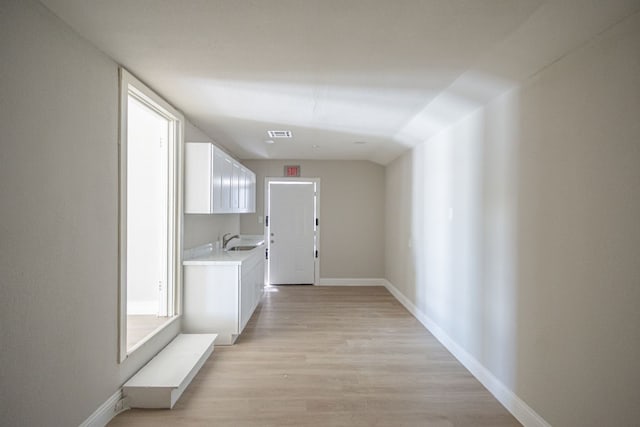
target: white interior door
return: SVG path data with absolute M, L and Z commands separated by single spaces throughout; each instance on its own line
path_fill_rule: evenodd
M 311 284 L 315 283 L 316 217 L 316 185 L 313 181 L 301 182 L 276 181 L 268 183 L 268 220 L 269 284 Z

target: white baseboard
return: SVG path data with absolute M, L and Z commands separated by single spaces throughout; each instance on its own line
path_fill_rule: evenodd
M 384 285 L 391 294 L 418 320 L 431 332 L 433 336 L 457 358 L 494 396 L 509 411 L 513 414 L 516 419 L 526 427 L 552 427 L 547 422 L 487 369 L 476 359 L 457 343 L 441 328 L 430 318 L 413 304 L 410 300 L 388 281 L 384 280 Z
M 385 279 L 377 278 L 321 278 L 317 286 L 386 286 L 387 281 Z
M 111 396 L 90 415 L 79 427 L 105 427 L 116 415 L 130 408 L 128 406 L 123 398 L 122 389 L 119 389 Z

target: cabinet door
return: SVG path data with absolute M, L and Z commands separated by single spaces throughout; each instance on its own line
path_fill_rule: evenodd
M 225 153 L 215 147 L 213 154 L 212 188 L 213 208 L 213 213 L 220 213 L 224 212 L 223 195 L 223 184 L 224 186 L 223 172 L 225 164 Z
M 209 143 L 185 143 L 185 213 L 202 214 L 213 213 L 212 184 L 212 161 L 213 145 Z
M 262 286 L 264 282 L 264 251 L 258 250 L 251 258 L 243 262 L 241 269 L 240 292 L 240 332 L 244 328 L 251 317 L 262 296 Z
M 248 173 L 246 169 L 242 166 L 240 166 L 239 183 L 239 194 L 238 198 L 239 202 L 239 212 L 243 213 L 248 211 L 247 208 L 247 193 L 248 189 L 247 182 Z
M 240 165 L 234 162 L 232 171 L 231 192 L 231 211 L 235 213 L 239 212 L 239 193 L 240 171 Z
M 233 168 L 233 163 L 231 158 L 225 155 L 223 164 L 222 173 L 221 198 L 221 212 L 226 213 L 232 212 L 231 195 L 232 180 Z
M 253 312 L 253 303 L 254 295 L 253 286 L 251 278 L 252 274 L 252 269 L 248 269 L 243 266 L 242 269 L 239 290 L 240 291 L 239 310 L 239 330 L 241 333 L 248 322 Z
M 233 337 L 239 333 L 238 290 L 239 273 L 237 265 L 208 266 L 190 265 L 184 268 L 184 305 L 183 322 L 184 330 L 189 333 L 216 333 L 220 335 L 217 343 L 229 344 L 233 343 Z
M 254 172 L 247 170 L 248 173 L 247 178 L 247 212 L 256 213 L 256 176 Z
M 254 274 L 254 310 L 260 302 L 263 294 L 264 286 L 264 267 L 265 261 L 261 254 L 260 260 Z

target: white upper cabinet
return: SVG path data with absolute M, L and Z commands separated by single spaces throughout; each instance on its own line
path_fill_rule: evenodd
M 211 143 L 185 143 L 185 214 L 238 213 L 255 212 L 255 174 Z
M 238 207 L 240 212 L 247 212 L 247 169 L 241 168 L 239 173 L 238 190 Z
M 231 192 L 231 207 L 232 211 L 236 212 L 240 212 L 239 196 L 240 188 L 240 180 L 241 166 L 237 163 L 233 163 L 232 167 Z
M 215 183 L 216 182 L 212 155 L 213 153 L 213 145 L 201 143 L 189 143 L 185 145 L 185 213 L 210 213 L 214 212 L 214 204 L 213 197 L 214 189 L 220 189 L 221 175 L 218 173 L 218 188 Z
M 219 193 L 214 193 L 214 199 L 216 198 L 220 200 L 220 209 L 213 212 L 214 213 L 230 213 L 234 212 L 231 201 L 232 185 L 233 164 L 234 160 L 217 148 L 215 148 L 215 152 L 217 152 L 224 157 L 222 165 L 222 185 Z
M 206 213 L 221 212 L 229 208 L 228 204 L 224 206 L 222 197 L 213 197 L 213 194 L 221 195 L 223 190 L 224 182 L 224 171 L 227 158 L 222 151 L 217 149 L 211 144 L 197 144 L 186 144 L 187 150 L 189 152 L 189 146 L 205 145 L 211 147 L 213 152 L 212 181 L 211 195 L 213 202 L 211 211 Z M 187 154 L 186 171 L 186 176 L 189 176 L 189 170 L 196 162 L 189 162 L 189 157 Z M 190 191 L 190 183 L 188 179 L 185 182 L 185 195 Z M 203 174 L 201 181 L 206 182 L 206 178 L 208 175 Z M 189 213 L 189 205 L 186 201 L 186 213 Z M 194 183 L 196 186 L 201 184 Z
M 256 174 L 246 168 L 247 175 L 246 178 L 246 206 L 247 212 L 256 213 Z

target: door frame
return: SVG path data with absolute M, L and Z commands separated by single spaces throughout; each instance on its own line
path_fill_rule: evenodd
M 320 281 L 320 260 L 321 256 L 320 245 L 320 229 L 321 225 L 320 216 L 320 188 L 321 190 L 320 178 L 284 177 L 265 177 L 264 198 L 264 209 L 265 217 L 264 238 L 266 246 L 266 250 L 270 251 L 270 227 L 267 219 L 270 215 L 270 183 L 294 183 L 296 182 L 311 183 L 315 184 L 315 195 L 314 212 L 316 221 L 314 221 L 314 246 L 318 256 L 314 258 L 314 280 L 313 285 L 319 285 Z M 267 258 L 265 273 L 265 283 L 270 286 L 270 263 L 271 259 Z

